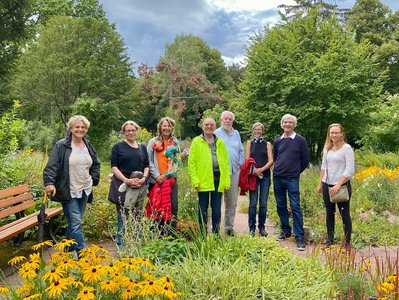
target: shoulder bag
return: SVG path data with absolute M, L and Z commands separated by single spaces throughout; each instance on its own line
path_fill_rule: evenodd
M 330 195 L 330 191 L 332 188 L 333 187 L 328 187 L 330 202 L 333 203 L 338 203 L 345 202 L 349 200 L 349 192 L 346 184 L 345 184 L 340 187 L 340 189 L 336 192 L 337 193 L 333 196 Z M 326 179 L 328 185 L 328 169 L 327 156 L 328 152 L 327 150 L 326 157 Z

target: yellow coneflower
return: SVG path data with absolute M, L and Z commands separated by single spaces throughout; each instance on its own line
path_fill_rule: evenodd
M 42 280 L 45 281 L 54 282 L 58 281 L 65 276 L 65 271 L 60 268 L 54 268 L 56 269 L 52 269 L 44 274 L 42 277 Z
M 53 247 L 51 246 L 53 246 L 53 242 L 50 240 L 46 240 L 48 241 L 44 241 L 32 246 L 31 249 L 35 251 L 36 251 L 45 246 Z
M 22 299 L 25 300 L 33 300 L 41 297 L 43 295 L 39 293 L 37 294 L 30 295 Z
M 94 265 L 87 259 L 81 259 L 77 262 L 78 266 L 79 266 L 83 269 L 89 268 L 90 267 Z
M 147 296 L 154 297 L 155 292 L 156 293 L 161 293 L 163 288 L 157 285 L 154 281 L 150 280 L 141 281 L 139 285 L 141 289 L 138 295 L 145 297 Z
M 394 283 L 397 281 L 399 281 L 399 275 L 391 275 L 387 277 L 387 282 Z
M 63 261 L 59 262 L 58 267 L 66 272 L 71 269 L 72 270 L 76 268 L 77 264 L 77 262 L 73 259 L 64 259 Z
M 18 272 L 21 277 L 26 280 L 27 279 L 32 279 L 36 278 L 37 274 L 36 272 L 36 268 L 32 268 L 28 263 L 28 265 L 24 264 L 19 270 L 19 272 Z
M 168 287 L 169 289 L 173 289 L 175 285 L 170 279 L 171 278 L 169 278 L 165 276 L 164 276 L 160 278 L 156 281 L 160 284 L 159 285 Z
M 123 300 L 134 299 L 137 295 L 136 291 L 128 289 L 126 289 L 121 293 L 121 297 Z
M 26 258 L 25 256 L 17 256 L 13 258 L 9 261 L 8 262 L 9 265 L 14 266 L 19 263 L 27 259 Z
M 9 289 L 7 287 L 3 286 L 0 285 L 0 294 L 8 294 L 9 293 Z
M 142 258 L 138 258 L 137 257 L 136 262 L 139 264 L 143 266 L 149 267 L 149 268 L 154 270 L 155 269 L 156 269 L 155 265 L 148 259 Z
M 27 282 L 25 282 L 22 286 L 16 289 L 16 293 L 19 295 L 30 295 L 30 294 L 34 287 L 31 283 Z
M 110 280 L 106 281 L 101 281 L 100 283 L 100 287 L 102 291 L 106 292 L 115 293 L 117 289 L 117 285 L 113 280 Z
M 78 279 L 72 277 L 68 277 L 69 284 L 70 284 L 75 288 L 80 288 L 84 286 L 84 284 Z
M 140 275 L 143 275 L 141 276 L 147 280 L 149 280 L 153 281 L 155 279 L 153 274 L 146 272 L 144 272 Z
M 53 246 L 55 248 L 61 251 L 64 251 L 66 247 L 70 247 L 72 245 L 77 245 L 77 242 L 71 239 L 64 239 L 62 240 L 58 243 Z
M 78 295 L 77 296 L 77 300 L 94 300 L 95 298 L 95 294 L 93 293 L 94 289 L 93 287 L 83 287 L 80 291 Z
M 33 262 L 40 262 L 41 258 L 41 257 L 40 253 L 33 253 L 29 255 L 29 259 Z
M 68 290 L 68 283 L 67 279 L 64 278 L 59 281 L 53 282 L 50 285 L 46 290 L 48 292 L 48 296 L 51 298 L 59 296 L 62 294 L 63 290 Z
M 69 252 L 56 252 L 52 254 L 50 254 L 51 259 L 49 263 L 51 265 L 55 265 L 65 260 L 66 259 L 71 259 L 71 253 Z
M 181 293 L 179 293 L 173 292 L 173 290 L 166 286 L 162 289 L 161 294 L 169 299 L 174 299 L 181 295 Z
M 127 262 L 123 264 L 123 268 L 129 270 L 133 271 L 136 274 L 140 274 L 141 272 L 140 268 L 138 267 L 137 263 L 129 261 L 130 262 Z
M 101 265 L 97 265 L 95 266 L 89 267 L 85 269 L 82 271 L 83 277 L 83 281 L 93 283 L 91 282 L 95 282 L 101 279 L 101 277 L 106 273 Z

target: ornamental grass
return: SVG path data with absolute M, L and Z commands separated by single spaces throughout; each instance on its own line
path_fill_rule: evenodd
M 156 277 L 153 273 L 157 267 L 147 258 L 135 258 L 129 257 L 118 259 L 111 257 L 108 250 L 93 244 L 89 247 L 80 251 L 80 259 L 75 259 L 71 252 L 64 252 L 66 248 L 77 242 L 65 239 L 56 245 L 50 241 L 46 241 L 33 246 L 32 249 L 37 252 L 31 254 L 27 257 L 18 255 L 9 261 L 9 265 L 13 267 L 20 277 L 23 284 L 17 287 L 10 284 L 0 287 L 0 299 L 75 299 L 79 300 L 102 299 L 175 299 L 182 294 L 174 291 L 175 285 L 171 279 L 165 276 Z M 43 247 L 52 247 L 57 251 L 52 254 L 49 262 L 44 262 L 42 254 Z

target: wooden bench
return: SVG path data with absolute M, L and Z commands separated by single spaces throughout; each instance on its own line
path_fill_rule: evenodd
M 21 185 L 21 186 L 0 190 L 0 222 L 2 221 L 0 229 L 0 243 L 22 234 L 27 230 L 40 224 L 39 220 L 40 208 L 35 210 L 32 214 L 26 215 L 25 210 L 36 206 L 32 193 L 30 192 L 29 185 Z M 63 212 L 62 207 L 45 208 L 45 220 L 50 220 Z M 3 221 L 13 215 L 17 216 L 15 220 L 8 222 Z M 40 242 L 43 238 L 43 236 L 38 236 Z

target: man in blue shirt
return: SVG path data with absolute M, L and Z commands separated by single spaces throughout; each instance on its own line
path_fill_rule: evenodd
M 278 137 L 274 142 L 273 154 L 275 163 L 273 173 L 274 190 L 277 206 L 277 212 L 280 218 L 282 231 L 276 240 L 284 240 L 291 235 L 291 227 L 289 223 L 289 218 L 287 206 L 287 192 L 289 198 L 291 210 L 293 218 L 293 230 L 296 240 L 298 250 L 303 251 L 307 248 L 304 240 L 303 219 L 300 203 L 299 178 L 301 173 L 308 167 L 310 160 L 309 148 L 304 137 L 294 132 L 297 122 L 296 116 L 285 114 L 281 120 L 281 126 L 284 132 L 282 136 Z
M 224 111 L 221 115 L 221 127 L 215 130 L 214 134 L 219 138 L 223 140 L 227 148 L 230 168 L 230 188 L 224 193 L 225 209 L 225 227 L 227 235 L 232 236 L 234 235 L 234 222 L 238 198 L 238 184 L 241 165 L 244 163 L 244 151 L 240 136 L 237 130 L 232 129 L 235 118 L 234 114 L 229 111 Z

